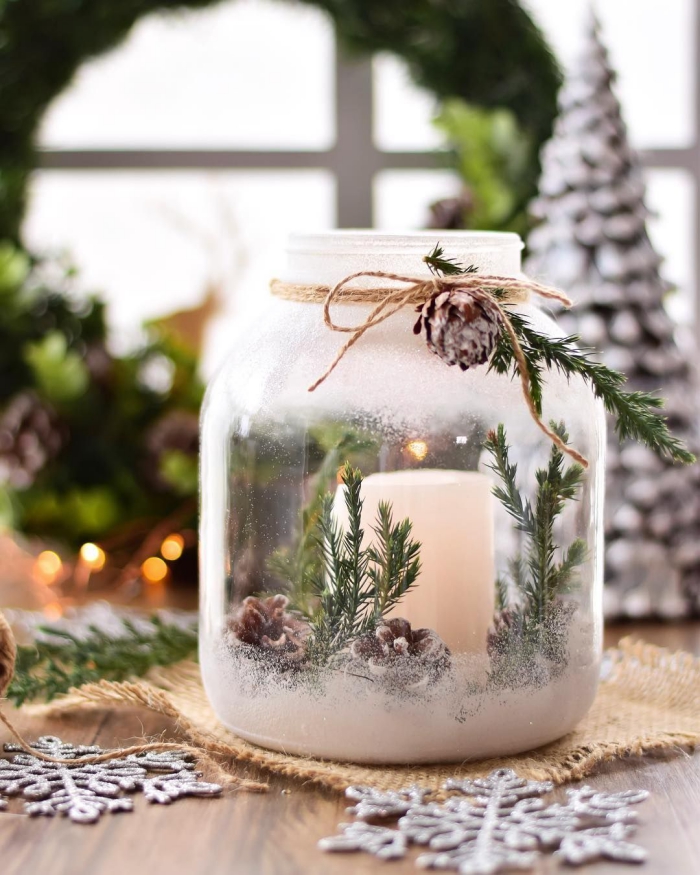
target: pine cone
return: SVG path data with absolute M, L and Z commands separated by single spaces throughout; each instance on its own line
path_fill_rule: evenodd
M 501 317 L 497 306 L 486 297 L 465 289 L 453 288 L 436 292 L 426 303 L 417 309 L 420 315 L 414 327 L 414 333 L 418 334 L 424 328 L 428 348 L 450 366 L 457 364 L 462 370 L 485 363 L 492 353 L 502 329 Z
M 380 622 L 373 632 L 365 634 L 350 643 L 350 653 L 352 657 L 366 662 L 372 674 L 382 676 L 391 684 L 406 688 L 425 685 L 429 680 L 434 680 L 446 670 L 450 663 L 450 651 L 434 630 L 423 628 L 413 630 L 409 622 L 401 617 Z
M 16 489 L 25 489 L 31 486 L 46 463 L 57 456 L 65 442 L 64 428 L 53 408 L 41 401 L 34 393 L 27 391 L 14 396 L 0 418 L 0 481 Z
M 460 230 L 466 228 L 466 219 L 474 211 L 474 199 L 470 190 L 464 187 L 459 195 L 438 200 L 430 205 L 430 218 L 428 228 L 435 229 Z
M 296 614 L 286 610 L 289 601 L 286 596 L 280 594 L 266 598 L 247 597 L 229 619 L 227 624 L 235 645 L 253 647 L 274 657 L 280 666 L 286 668 L 299 668 L 306 659 L 306 642 L 311 630 L 310 625 Z
M 513 632 L 517 631 L 517 627 L 521 625 L 521 617 L 515 614 L 513 610 L 506 608 L 495 613 L 492 623 L 487 632 L 487 652 L 492 656 L 503 653 L 507 646 L 508 640 Z
M 178 451 L 194 458 L 198 454 L 199 444 L 199 422 L 197 414 L 184 410 L 173 410 L 166 413 L 152 425 L 146 434 L 145 443 L 148 458 L 147 463 L 144 467 L 144 475 L 153 486 L 161 490 L 171 490 L 171 485 L 162 478 L 159 472 L 161 467 L 161 460 L 164 454 L 170 451 Z

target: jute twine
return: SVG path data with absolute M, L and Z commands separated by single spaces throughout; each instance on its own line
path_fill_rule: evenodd
M 509 336 L 525 402 L 533 420 L 554 444 L 584 467 L 588 467 L 588 461 L 583 455 L 568 445 L 541 419 L 534 400 L 526 358 L 506 307 L 526 302 L 534 295 L 558 302 L 568 308 L 573 304 L 562 292 L 527 279 L 489 275 L 465 274 L 443 277 L 418 277 L 383 271 L 360 271 L 347 276 L 334 286 L 294 284 L 273 279 L 270 286 L 273 296 L 292 301 L 323 304 L 324 323 L 329 330 L 352 335 L 341 347 L 329 367 L 308 389 L 312 393 L 327 379 L 347 353 L 367 332 L 407 306 L 419 306 L 426 303 L 433 295 L 453 289 L 467 290 L 476 298 L 487 299 L 496 307 L 504 329 Z M 364 321 L 354 326 L 338 325 L 331 316 L 331 306 L 335 303 L 372 303 L 376 304 Z M 400 285 L 393 286 L 359 287 L 350 283 L 363 278 L 386 280 Z
M 243 740 L 222 726 L 212 709 L 204 691 L 198 665 L 188 662 L 152 671 L 147 679 L 120 683 L 104 681 L 82 687 L 48 705 L 24 706 L 31 714 L 44 717 L 86 709 L 143 706 L 176 720 L 193 744 L 217 755 L 232 757 L 235 761 L 343 793 L 348 785 L 361 784 L 388 791 L 416 784 L 432 790 L 438 798 L 447 778 L 472 778 L 487 775 L 493 768 L 511 768 L 521 776 L 535 780 L 550 780 L 558 784 L 587 777 L 604 762 L 647 754 L 681 752 L 700 744 L 700 661 L 685 653 L 676 653 L 628 639 L 606 653 L 607 672 L 592 707 L 574 731 L 551 744 L 523 754 L 484 761 L 436 765 L 372 766 L 324 761 L 265 750 Z
M 179 751 L 191 754 L 209 775 L 225 785 L 252 791 L 267 791 L 267 784 L 240 778 L 223 769 L 220 763 L 211 756 L 229 757 L 227 751 L 214 740 L 206 740 L 202 733 L 196 732 L 178 712 L 163 701 L 159 701 L 157 708 L 149 692 L 135 702 L 177 721 L 179 730 L 192 739 L 193 743 L 147 742 L 125 748 L 107 751 L 102 754 L 82 756 L 78 758 L 56 758 L 35 749 L 25 740 L 7 716 L 0 709 L 0 719 L 22 750 L 36 758 L 47 762 L 66 765 L 93 764 L 104 762 L 134 754 L 149 752 Z M 16 658 L 16 640 L 4 615 L 0 610 L 0 702 L 3 700 L 13 676 Z M 155 699 L 160 697 L 155 692 Z

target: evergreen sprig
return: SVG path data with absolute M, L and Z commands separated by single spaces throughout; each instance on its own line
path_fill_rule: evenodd
M 542 393 L 542 370 L 555 368 L 568 377 L 578 375 L 590 385 L 596 397 L 602 400 L 606 410 L 614 416 L 616 433 L 621 441 L 630 438 L 643 443 L 660 456 L 686 464 L 693 464 L 696 459 L 680 440 L 670 433 L 666 419 L 659 412 L 663 406 L 663 400 L 657 396 L 641 391 L 628 392 L 623 389 L 627 379 L 624 375 L 596 361 L 589 350 L 578 348 L 579 337 L 574 335 L 562 338 L 550 338 L 534 330 L 525 317 L 514 313 L 508 313 L 527 362 L 533 396 L 537 409 L 541 413 Z M 504 331 L 500 336 L 489 369 L 501 374 L 516 373 L 517 367 L 510 336 Z
M 438 241 L 433 249 L 428 255 L 424 256 L 423 260 L 433 275 L 440 276 L 457 275 L 477 272 L 476 266 L 472 265 L 465 267 L 458 262 L 445 256 L 443 248 Z
M 379 504 L 374 531 L 377 537 L 376 544 L 363 548 L 364 532 L 361 524 L 363 501 L 361 495 L 362 473 L 346 462 L 342 475 L 348 519 L 347 529 L 342 530 L 334 513 L 334 496 L 329 493 L 324 497 L 316 531 L 316 543 L 323 559 L 321 568 L 310 582 L 310 588 L 317 593 L 318 606 L 311 619 L 314 632 L 313 650 L 318 660 L 324 660 L 331 653 L 341 648 L 350 640 L 372 630 L 382 616 L 394 607 L 415 583 L 420 571 L 420 543 L 411 539 L 412 526 L 408 518 L 394 524 L 390 503 Z
M 524 555 L 515 557 L 510 563 L 509 572 L 513 584 L 522 601 L 521 608 L 525 619 L 537 625 L 544 623 L 550 608 L 558 596 L 570 590 L 575 584 L 576 569 L 585 561 L 587 550 L 585 542 L 576 538 L 566 550 L 558 551 L 554 537 L 554 525 L 568 501 L 575 500 L 583 479 L 584 471 L 581 465 L 575 463 L 565 468 L 563 452 L 557 447 L 552 445 L 547 466 L 536 472 L 537 489 L 534 504 L 522 495 L 517 485 L 517 465 L 510 461 L 505 429 L 500 424 L 497 430 L 489 432 L 484 447 L 491 455 L 492 461 L 489 467 L 500 477 L 501 485 L 494 488 L 494 494 L 514 520 L 517 529 L 526 535 Z M 502 579 L 497 584 L 497 596 L 501 609 L 508 606 L 508 583 Z M 569 438 L 562 424 L 550 423 L 553 429 L 564 442 Z
M 663 399 L 646 392 L 626 392 L 623 388 L 626 382 L 625 375 L 596 361 L 591 351 L 577 347 L 580 338 L 574 334 L 563 338 L 554 338 L 538 333 L 522 315 L 509 311 L 508 315 L 523 352 L 527 366 L 531 393 L 538 415 L 542 412 L 543 371 L 555 368 L 567 377 L 579 376 L 590 385 L 596 397 L 602 400 L 606 410 L 614 417 L 616 432 L 620 440 L 633 439 L 644 444 L 661 457 L 685 464 L 693 464 L 697 459 L 681 441 L 670 433 L 666 418 L 659 413 L 663 406 Z M 489 370 L 504 375 L 517 375 L 518 366 L 509 332 L 502 331 L 489 364 Z M 439 275 L 452 275 L 474 272 L 474 266 L 466 267 L 453 260 L 444 258 L 443 249 L 438 244 L 424 260 L 433 272 Z M 496 290 L 493 295 L 501 298 L 505 292 Z
M 322 560 L 321 553 L 317 548 L 317 527 L 321 514 L 328 483 L 334 480 L 342 459 L 373 448 L 373 439 L 355 429 L 347 428 L 338 435 L 332 437 L 319 467 L 314 476 L 309 498 L 302 508 L 299 528 L 291 545 L 281 547 L 274 551 L 267 561 L 267 570 L 289 584 L 288 596 L 293 607 L 308 615 L 313 613 L 317 593 L 312 586 L 321 571 Z
M 154 616 L 148 619 L 148 628 L 138 627 L 128 619 L 123 620 L 123 633 L 116 635 L 109 634 L 94 626 L 90 626 L 88 635 L 79 637 L 63 630 L 47 627 L 40 628 L 41 636 L 33 645 L 19 645 L 14 675 L 6 695 L 17 705 L 39 698 L 50 700 L 74 687 L 102 680 L 121 681 L 133 676 L 143 676 L 154 666 L 165 666 L 196 655 L 197 647 L 197 630 L 195 626 L 187 628 L 165 622 Z

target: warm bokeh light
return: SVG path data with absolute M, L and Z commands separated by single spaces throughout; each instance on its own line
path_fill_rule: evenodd
M 168 572 L 167 564 L 159 557 L 152 556 L 145 560 L 141 566 L 141 575 L 147 582 L 156 583 L 164 580 Z
M 50 549 L 42 552 L 36 557 L 34 564 L 34 571 L 37 577 L 47 583 L 53 582 L 62 570 L 63 564 L 59 555 Z
M 63 616 L 63 607 L 59 601 L 55 601 L 46 604 L 43 608 L 43 614 L 48 620 L 55 621 L 59 619 Z
M 99 571 L 104 567 L 106 560 L 106 554 L 98 545 L 89 542 L 83 544 L 80 549 L 80 558 L 84 564 L 94 571 Z
M 163 540 L 160 550 L 162 556 L 167 560 L 173 561 L 179 559 L 182 555 L 185 543 L 184 537 L 178 533 L 173 533 Z
M 421 461 L 425 459 L 428 453 L 429 449 L 427 442 L 423 440 L 414 440 L 408 443 L 407 448 L 408 452 L 418 461 Z

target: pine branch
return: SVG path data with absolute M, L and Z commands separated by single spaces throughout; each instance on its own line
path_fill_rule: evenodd
M 371 631 L 382 617 L 397 604 L 410 587 L 414 586 L 420 572 L 419 543 L 411 540 L 411 524 L 408 518 L 394 525 L 390 503 L 379 504 L 375 530 L 379 544 L 363 548 L 361 472 L 346 463 L 342 476 L 348 519 L 347 531 L 342 532 L 333 512 L 334 498 L 329 492 L 324 498 L 316 533 L 316 545 L 322 557 L 322 563 L 313 585 L 319 596 L 318 608 L 311 618 L 315 638 L 311 650 L 317 661 L 322 662 L 352 639 Z
M 657 412 L 663 407 L 663 400 L 646 392 L 623 392 L 626 376 L 595 361 L 590 351 L 578 348 L 579 337 L 573 335 L 563 338 L 551 338 L 534 330 L 525 317 L 509 311 L 509 317 L 523 351 L 527 365 L 531 393 L 538 414 L 542 414 L 543 366 L 550 370 L 555 367 L 568 377 L 579 375 L 590 385 L 596 397 L 602 400 L 606 410 L 615 417 L 615 429 L 621 441 L 630 438 L 643 443 L 659 455 L 684 464 L 693 464 L 696 460 L 680 440 L 670 434 L 666 419 Z M 517 374 L 517 365 L 510 336 L 503 330 L 489 364 L 489 370 L 499 374 Z M 452 275 L 475 272 L 476 266 L 465 267 L 453 260 L 444 257 L 444 251 L 439 243 L 423 260 L 435 275 Z M 503 293 L 496 290 L 493 295 L 501 298 Z
M 349 428 L 333 439 L 314 478 L 311 495 L 301 512 L 301 526 L 292 546 L 278 548 L 267 560 L 267 568 L 272 574 L 289 583 L 288 597 L 292 606 L 307 615 L 312 615 L 323 587 L 318 588 L 321 566 L 321 556 L 317 546 L 316 528 L 320 518 L 328 482 L 334 479 L 342 459 L 353 453 L 360 452 L 372 447 L 372 440 Z
M 420 543 L 411 540 L 412 525 L 408 518 L 394 525 L 391 506 L 388 502 L 379 502 L 377 523 L 374 529 L 378 542 L 378 548 L 372 547 L 368 549 L 369 558 L 373 564 L 369 569 L 375 592 L 373 611 L 374 617 L 381 617 L 397 604 L 408 590 L 415 582 L 420 572 Z
M 503 485 L 495 487 L 493 491 L 496 498 L 502 503 L 506 510 L 515 521 L 517 529 L 532 537 L 534 533 L 534 522 L 532 509 L 528 500 L 523 498 L 517 486 L 517 465 L 509 463 L 509 453 L 504 426 L 500 423 L 497 430 L 489 432 L 484 444 L 485 449 L 491 453 L 493 462 L 487 466 L 500 477 Z
M 497 613 L 507 609 L 509 602 L 509 589 L 507 580 L 503 577 L 499 575 L 496 579 L 495 584 L 495 609 Z
M 552 604 L 560 594 L 570 590 L 575 582 L 575 569 L 585 561 L 587 549 L 585 542 L 578 538 L 563 552 L 561 560 L 557 562 L 558 549 L 554 537 L 554 524 L 564 509 L 566 502 L 576 499 L 585 473 L 581 465 L 574 464 L 564 468 L 564 455 L 556 446 L 552 446 L 547 467 L 536 471 L 537 488 L 534 507 L 521 494 L 517 485 L 517 466 L 510 463 L 505 428 L 500 424 L 498 429 L 489 433 L 484 446 L 494 460 L 489 466 L 501 479 L 502 485 L 494 488 L 494 494 L 515 521 L 516 528 L 525 534 L 527 541 L 524 559 L 519 556 L 509 562 L 509 571 L 514 586 L 523 598 L 523 609 L 526 619 L 538 625 L 544 622 Z M 553 429 L 566 443 L 568 436 L 562 424 L 550 423 Z M 500 586 L 507 591 L 507 581 Z
M 539 382 L 533 386 L 533 397 L 541 413 L 541 375 L 543 368 L 555 368 L 568 377 L 579 375 L 590 385 L 595 395 L 602 400 L 606 410 L 614 416 L 617 435 L 621 441 L 630 438 L 643 443 L 659 455 L 684 464 L 695 463 L 695 456 L 687 450 L 683 443 L 669 432 L 666 420 L 659 412 L 663 405 L 662 399 L 645 392 L 625 392 L 622 388 L 626 381 L 626 376 L 595 361 L 589 351 L 577 348 L 578 337 L 574 335 L 563 338 L 550 338 L 534 330 L 523 316 L 510 312 L 509 317 L 525 355 L 530 375 L 537 372 Z M 500 374 L 516 373 L 517 367 L 510 338 L 504 331 L 500 336 L 488 369 Z
M 458 275 L 463 274 L 474 273 L 478 270 L 475 265 L 465 266 L 461 265 L 457 261 L 445 257 L 443 248 L 438 241 L 430 254 L 424 256 L 423 260 L 433 275 L 438 276 Z
M 119 635 L 109 635 L 92 625 L 87 637 L 77 637 L 65 631 L 47 627 L 41 628 L 42 636 L 32 645 L 20 645 L 18 649 L 14 675 L 7 696 L 17 705 L 39 698 L 50 700 L 74 687 L 102 680 L 121 681 L 130 677 L 143 676 L 153 667 L 168 665 L 197 655 L 197 630 L 163 622 L 156 615 L 149 619 L 150 628 L 144 632 L 128 620 L 123 620 L 124 632 Z

